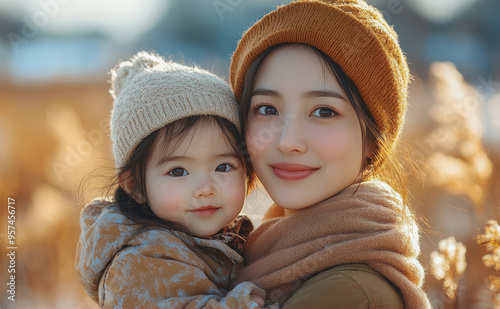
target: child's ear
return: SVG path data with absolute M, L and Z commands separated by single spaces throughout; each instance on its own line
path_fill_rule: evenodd
M 138 193 L 133 193 L 133 189 L 135 184 L 135 181 L 133 177 L 131 177 L 131 173 L 129 169 L 120 175 L 119 180 L 119 184 L 121 188 L 139 204 L 141 204 L 145 203 L 145 199 L 142 194 Z

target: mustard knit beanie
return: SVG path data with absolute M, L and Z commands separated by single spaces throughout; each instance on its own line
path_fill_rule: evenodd
M 167 62 L 160 56 L 146 52 L 140 52 L 128 61 L 121 62 L 116 69 L 111 70 L 111 88 L 110 92 L 114 100 L 110 126 L 111 132 L 112 146 L 116 168 L 122 167 L 127 161 L 137 145 L 150 134 L 166 125 L 182 118 L 198 115 L 213 115 L 222 117 L 233 123 L 239 129 L 239 120 L 238 107 L 231 89 L 222 79 L 211 73 L 196 67 L 188 67 L 171 61 Z
M 362 0 L 297 0 L 268 14 L 258 21 L 244 33 L 232 57 L 230 69 L 230 82 L 238 102 L 240 101 L 246 74 L 250 66 L 258 56 L 272 46 L 284 43 L 300 43 L 312 46 L 322 51 L 341 67 L 348 77 L 354 82 L 383 136 L 384 143 L 379 150 L 379 160 L 388 152 L 392 152 L 402 130 L 407 106 L 407 90 L 410 76 L 406 59 L 399 45 L 397 35 L 391 26 L 387 24 L 380 12 Z

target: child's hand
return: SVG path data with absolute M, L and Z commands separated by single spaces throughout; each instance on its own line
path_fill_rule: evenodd
M 250 297 L 251 300 L 255 302 L 260 306 L 258 307 L 264 307 L 265 305 L 265 303 L 262 297 L 255 295 L 251 294 Z

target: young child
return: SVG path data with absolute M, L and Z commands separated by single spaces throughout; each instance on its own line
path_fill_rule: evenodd
M 117 187 L 113 199 L 96 199 L 84 208 L 81 215 L 81 234 L 77 250 L 75 266 L 81 277 L 82 285 L 90 297 L 104 308 L 257 308 L 264 305 L 265 291 L 248 282 L 239 284 L 229 292 L 229 286 L 242 264 L 245 238 L 253 228 L 249 219 L 238 215 L 242 209 L 246 193 L 246 175 L 248 171 L 239 149 L 241 141 L 237 106 L 230 87 L 217 76 L 195 67 L 187 67 L 142 51 L 129 61 L 122 62 L 117 70 L 112 71 L 112 95 L 115 100 L 111 120 L 111 135 L 117 172 L 116 181 Z

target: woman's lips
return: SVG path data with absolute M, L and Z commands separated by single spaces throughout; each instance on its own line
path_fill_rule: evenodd
M 204 206 L 190 211 L 195 215 L 204 216 L 208 216 L 213 214 L 221 207 L 208 206 Z
M 281 164 L 272 164 L 271 166 L 276 176 L 282 179 L 287 180 L 298 180 L 303 179 L 309 176 L 320 168 L 316 168 L 299 164 L 279 163 Z

